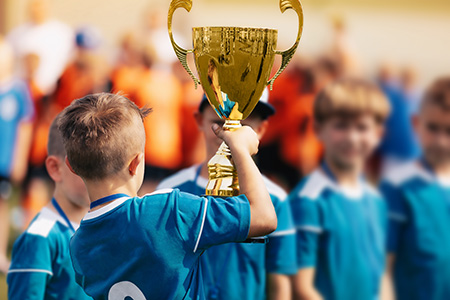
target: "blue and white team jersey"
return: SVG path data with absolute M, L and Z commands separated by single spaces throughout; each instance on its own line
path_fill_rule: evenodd
M 71 242 L 71 253 L 77 281 L 82 286 L 86 293 L 96 299 L 132 299 L 136 300 L 151 299 L 204 299 L 202 274 L 199 265 L 199 258 L 204 250 L 214 245 L 230 242 L 242 241 L 247 238 L 250 226 L 250 205 L 245 195 L 223 199 L 210 197 L 200 197 L 174 190 L 169 189 L 155 192 L 140 198 L 122 197 L 101 208 L 86 215 Z
M 10 175 L 15 149 L 18 128 L 21 122 L 27 122 L 32 120 L 34 113 L 33 104 L 27 88 L 23 82 L 17 81 L 12 81 L 0 86 L 0 130 L 1 134 L 0 151 L 0 176 L 8 178 Z
M 7 276 L 8 290 L 8 299 L 44 299 L 67 300 L 71 299 L 76 300 L 90 299 L 75 281 L 75 276 L 70 257 L 69 243 L 72 236 L 73 232 L 66 222 L 60 215 L 45 207 L 44 207 L 31 223 L 28 228 L 16 241 L 13 248 L 11 265 Z M 72 228 L 77 228 L 77 224 L 72 223 Z
M 450 299 L 450 180 L 445 181 L 438 179 L 426 168 L 420 162 L 416 161 L 404 165 L 388 174 L 381 183 L 380 188 L 386 198 L 389 210 L 388 252 L 395 254 L 394 273 L 394 280 L 397 300 L 435 300 Z
M 362 180 L 358 188 L 352 190 L 341 187 L 320 168 L 316 170 L 299 184 L 289 196 L 293 214 L 294 224 L 297 230 L 297 263 L 299 269 L 308 268 L 315 268 L 315 286 L 325 300 L 347 300 L 356 299 L 366 300 L 377 299 L 379 292 L 380 279 L 384 270 L 385 258 L 385 232 L 387 224 L 387 211 L 384 201 L 375 190 Z
M 276 211 L 278 219 L 278 227 L 276 231 L 269 235 L 269 241 L 267 245 L 259 244 L 233 243 L 213 247 L 207 250 L 200 258 L 205 291 L 208 299 L 243 299 L 248 300 L 265 299 L 267 273 L 290 274 L 296 274 L 295 257 L 295 231 L 293 227 L 290 207 L 286 199 L 286 193 L 271 181 L 264 177 L 265 183 Z M 183 191 L 199 195 L 204 194 L 208 180 L 199 176 L 200 166 L 194 166 L 179 172 L 163 181 L 158 188 L 177 188 Z

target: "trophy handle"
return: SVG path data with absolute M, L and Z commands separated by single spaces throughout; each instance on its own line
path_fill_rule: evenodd
M 279 69 L 272 79 L 269 80 L 267 84 L 270 85 L 270 90 L 272 90 L 274 82 L 277 78 L 284 70 L 287 66 L 291 60 L 298 46 L 302 34 L 303 26 L 303 11 L 302 6 L 299 0 L 280 0 L 280 9 L 283 14 L 287 9 L 292 9 L 296 12 L 298 16 L 299 24 L 298 33 L 296 41 L 292 47 L 285 51 L 281 51 L 275 50 L 275 54 L 278 54 L 282 56 L 282 60 L 281 65 Z
M 188 53 L 193 53 L 194 49 L 187 50 L 179 46 L 175 41 L 173 36 L 172 27 L 172 21 L 175 10 L 181 7 L 185 9 L 186 11 L 190 12 L 192 5 L 192 0 L 173 0 L 170 4 L 168 15 L 168 26 L 169 36 L 173 47 L 178 58 L 182 65 L 191 77 L 195 84 L 195 89 L 200 84 L 200 80 L 196 78 L 196 77 L 191 70 L 189 66 L 187 61 L 187 57 Z

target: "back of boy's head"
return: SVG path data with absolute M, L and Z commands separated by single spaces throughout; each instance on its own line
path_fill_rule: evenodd
M 71 105 L 65 108 L 59 119 L 59 128 L 61 132 L 68 160 L 75 173 L 87 180 L 101 180 L 113 176 L 126 168 L 126 165 L 134 155 L 144 151 L 145 143 L 145 132 L 142 120 L 150 113 L 151 109 L 140 109 L 126 97 L 118 94 L 99 93 L 86 96 L 80 99 L 73 101 Z
M 446 112 L 450 113 L 450 76 L 442 77 L 433 82 L 429 88 L 428 88 L 424 94 L 421 105 L 421 111 L 423 111 L 425 107 L 434 106 Z
M 58 128 L 60 113 L 53 121 L 50 127 L 47 146 L 47 150 L 48 156 L 56 156 L 63 159 L 65 158 L 66 154 L 61 133 Z
M 390 111 L 390 104 L 383 92 L 375 85 L 369 82 L 359 79 L 340 79 L 328 85 L 317 95 L 314 105 L 314 117 L 317 123 L 321 124 L 333 117 L 339 117 L 352 118 L 367 114 L 373 115 L 378 124 L 382 124 L 388 116 Z

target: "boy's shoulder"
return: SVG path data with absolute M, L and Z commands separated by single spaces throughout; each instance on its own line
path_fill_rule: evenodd
M 164 189 L 177 188 L 185 184 L 189 183 L 194 182 L 197 176 L 199 166 L 198 165 L 194 165 L 194 166 L 189 167 L 182 170 L 167 178 L 160 182 L 157 188 L 157 190 Z
M 421 165 L 419 161 L 414 160 L 409 162 L 408 162 L 401 165 L 388 171 L 383 177 L 381 181 L 381 185 L 386 184 L 390 185 L 396 188 L 407 188 L 408 186 L 415 185 L 420 182 L 429 182 L 433 180 L 432 175 Z
M 289 196 L 290 201 L 297 199 L 319 202 L 323 201 L 325 198 L 330 197 L 335 194 L 342 194 L 347 195 L 347 193 L 342 191 L 343 190 L 319 168 L 317 168 L 309 175 L 302 180 L 294 189 Z M 377 189 L 364 179 L 361 179 L 361 191 L 355 191 L 355 195 L 349 195 L 349 197 L 359 197 L 363 195 L 367 195 L 375 199 L 381 200 L 382 198 Z
M 58 236 L 58 233 L 62 233 L 63 228 L 69 229 L 68 225 L 64 219 L 56 213 L 45 206 L 36 216 L 32 221 L 25 232 L 21 235 L 33 236 L 45 238 L 49 238 L 55 235 Z
M 263 174 L 263 180 L 267 189 L 267 190 L 271 197 L 273 202 L 284 202 L 287 198 L 287 194 L 285 190 L 280 186 L 265 176 Z
M 61 255 L 61 249 L 68 248 L 72 233 L 63 219 L 59 215 L 45 206 L 32 221 L 26 231 L 21 234 L 14 244 L 12 255 L 12 260 L 10 273 L 22 272 L 25 270 L 37 270 L 52 275 L 52 268 L 51 263 L 55 256 Z
M 300 181 L 290 194 L 289 197 L 291 201 L 297 199 L 303 199 L 313 201 L 320 201 L 323 197 L 324 193 L 328 191 L 333 190 L 335 185 L 324 173 L 319 167 L 311 173 Z

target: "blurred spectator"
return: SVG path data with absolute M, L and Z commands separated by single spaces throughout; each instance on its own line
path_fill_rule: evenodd
M 405 98 L 410 116 L 417 114 L 419 109 L 422 92 L 418 86 L 418 75 L 417 71 L 414 67 L 410 65 L 402 69 L 400 73 L 400 81 L 402 93 L 404 98 Z
M 7 247 L 9 228 L 9 217 L 7 201 L 11 194 L 11 182 L 18 182 L 22 181 L 25 175 L 32 131 L 33 105 L 27 88 L 24 82 L 13 79 L 13 65 L 14 57 L 12 47 L 0 37 L 0 131 L 1 135 L 0 152 L 0 272 L 6 273 L 9 265 L 7 257 Z
M 154 45 L 154 50 L 153 69 L 159 69 L 170 70 L 173 63 L 178 61 L 172 46 L 167 30 L 167 16 L 166 11 L 161 10 L 151 5 L 144 14 L 143 19 L 143 37 L 145 42 Z M 182 39 L 175 32 L 174 34 L 177 42 L 183 44 Z
M 420 153 L 420 149 L 415 136 L 410 117 L 408 105 L 399 85 L 399 81 L 396 75 L 394 66 L 388 63 L 384 63 L 379 70 L 378 78 L 378 82 L 380 86 L 389 99 L 391 107 L 391 113 L 387 121 L 385 134 L 381 145 L 378 152 L 381 157 L 381 173 L 385 174 L 394 168 L 407 161 L 417 157 Z
M 153 191 L 157 184 L 162 178 L 166 177 L 182 165 L 183 154 L 181 148 L 182 143 L 181 138 L 181 105 L 182 89 L 179 80 L 169 71 L 162 69 L 153 69 L 154 48 L 152 44 L 149 44 L 144 47 L 143 60 L 145 68 L 139 79 L 134 99 L 139 107 L 147 106 L 153 109 L 154 113 L 149 115 L 144 121 L 144 125 L 146 130 L 146 147 L 145 151 L 146 159 L 146 164 L 145 181 L 141 192 L 145 193 Z
M 86 26 L 79 28 L 76 32 L 76 51 L 74 59 L 66 68 L 58 82 L 57 89 L 55 95 L 55 102 L 58 112 L 65 108 L 74 100 L 89 94 L 100 92 L 109 91 L 109 67 L 99 50 L 102 43 L 102 38 L 100 32 L 94 27 Z
M 28 55 L 36 55 L 39 59 L 39 65 L 35 73 L 34 79 L 36 87 L 39 91 L 45 95 L 51 94 L 54 90 L 58 79 L 62 73 L 70 57 L 73 46 L 73 32 L 69 27 L 60 22 L 50 18 L 50 0 L 28 0 L 28 22 L 12 30 L 8 36 L 8 40 L 12 44 L 20 62 Z M 24 66 L 20 66 L 20 76 L 24 76 Z
M 361 75 L 361 67 L 359 59 L 357 53 L 356 48 L 350 37 L 348 33 L 346 22 L 342 16 L 334 16 L 332 19 L 332 25 L 334 34 L 329 54 L 328 53 L 329 58 L 333 60 L 339 64 L 338 66 L 342 75 L 348 77 L 352 77 Z
M 182 152 L 183 155 L 182 166 L 187 167 L 201 162 L 205 159 L 204 140 L 197 126 L 194 115 L 197 111 L 203 95 L 203 89 L 199 86 L 195 90 L 195 85 L 189 74 L 184 69 L 180 63 L 175 63 L 173 67 L 174 74 L 180 81 L 182 90 L 181 117 Z
M 142 45 L 138 37 L 134 32 L 130 31 L 123 36 L 121 41 L 118 60 L 115 68 L 112 73 L 112 84 L 114 92 L 121 92 L 127 95 L 130 99 L 134 101 L 133 97 L 135 96 L 138 85 L 141 75 L 145 70 L 143 63 Z

